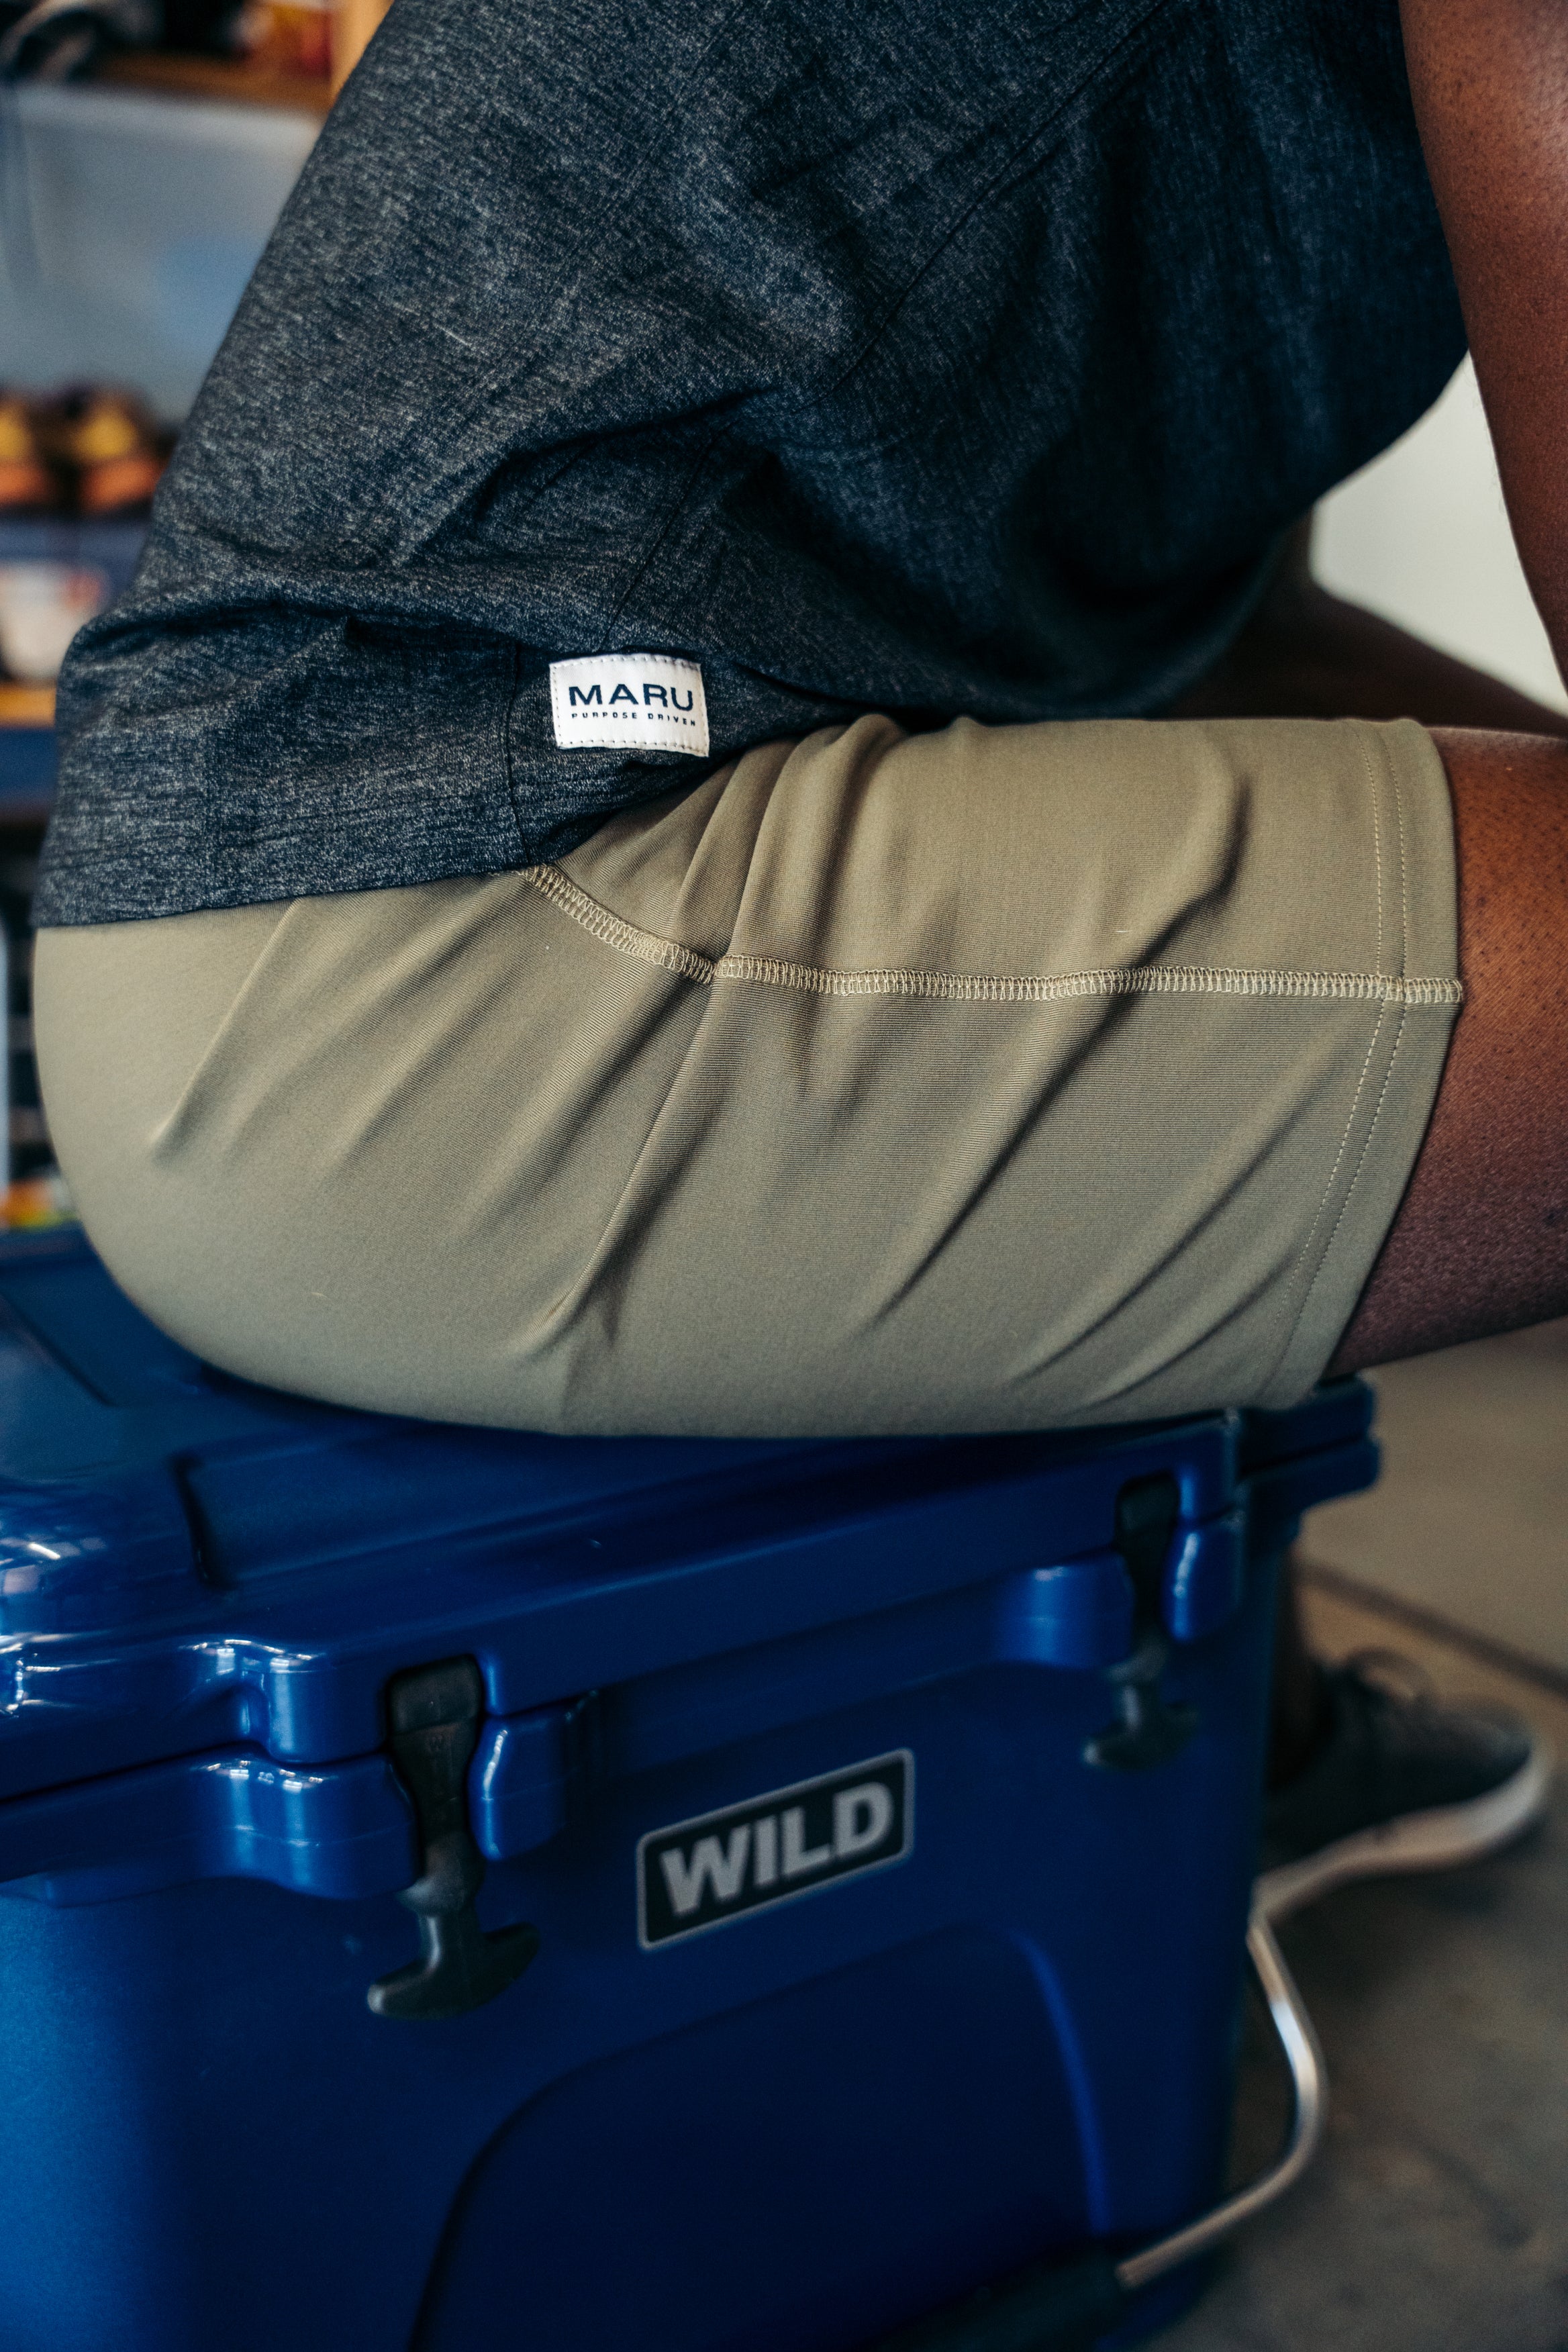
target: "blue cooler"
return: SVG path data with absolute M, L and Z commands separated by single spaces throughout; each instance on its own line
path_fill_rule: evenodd
M 1342 1382 L 1294 1411 L 1056 1435 L 833 1443 L 555 1440 L 342 1412 L 253 1388 L 203 1367 L 140 1317 L 73 1232 L 0 1246 L 0 2112 L 7 2157 L 0 2346 L 16 2352 L 827 2352 L 1079 2344 L 1176 2307 L 1223 2178 L 1264 1735 L 1275 1565 L 1304 1507 L 1372 1481 L 1368 1391 Z M 1311 2069 L 1287 1988 L 1268 1980 L 1303 2084 Z

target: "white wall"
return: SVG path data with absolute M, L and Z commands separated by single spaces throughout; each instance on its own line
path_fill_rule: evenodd
M 1467 362 L 1435 407 L 1400 442 L 1330 496 L 1319 509 L 1313 566 L 1322 583 L 1560 709 L 1568 700 L 1516 557 L 1473 370 Z

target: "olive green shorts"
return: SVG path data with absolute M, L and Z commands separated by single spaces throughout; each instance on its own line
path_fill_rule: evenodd
M 1430 738 L 1414 724 L 1110 721 L 903 733 L 877 717 L 752 751 L 691 791 L 622 814 L 558 864 L 477 878 L 43 934 L 37 957 L 37 1031 L 48 1119 L 89 1234 L 129 1293 L 177 1338 L 237 1373 L 344 1402 L 451 1419 L 565 1431 L 764 1433 L 983 1430 L 1090 1423 L 1299 1399 L 1332 1354 L 1396 1210 L 1428 1121 L 1457 1007 L 1455 877 L 1447 780 Z

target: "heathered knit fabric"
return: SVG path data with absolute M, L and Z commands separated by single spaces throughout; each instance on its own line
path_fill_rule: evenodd
M 612 811 L 709 772 L 675 752 L 556 748 L 546 685 L 550 659 L 616 649 L 675 652 L 702 664 L 714 759 L 873 708 L 914 725 L 1153 712 L 1200 675 L 1242 621 L 1283 529 L 1422 412 L 1462 355 L 1462 326 L 1406 91 L 1394 0 L 396 0 L 307 165 L 187 424 L 132 590 L 76 641 L 61 684 L 62 781 L 37 904 L 42 924 L 74 924 L 433 880 L 559 856 Z

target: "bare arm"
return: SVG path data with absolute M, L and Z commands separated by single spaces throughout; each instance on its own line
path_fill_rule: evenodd
M 1438 733 L 1455 805 L 1464 1007 L 1456 1027 L 1435 1113 L 1401 1209 L 1331 1369 L 1342 1371 L 1568 1310 L 1568 1005 L 1561 978 L 1568 938 L 1568 770 L 1561 746 L 1504 735 Z M 1441 212 L 1521 558 L 1561 667 L 1568 652 L 1568 13 L 1558 0 L 1401 0 L 1411 85 L 1430 174 Z
M 1434 726 L 1453 793 L 1458 866 L 1461 974 L 1466 991 L 1431 1124 L 1397 1217 L 1330 1369 L 1345 1371 L 1568 1312 L 1568 758 L 1564 720 L 1333 598 L 1310 583 L 1304 534 L 1299 534 L 1251 625 L 1184 709 L 1289 715 L 1406 713 Z M 1563 0 L 1402 0 L 1412 88 L 1522 562 L 1561 667 L 1568 652 L 1568 6 Z
M 1256 614 L 1218 664 L 1173 710 L 1172 716 L 1358 717 L 1375 719 L 1411 716 L 1425 724 L 1568 736 L 1568 718 L 1321 587 L 1310 576 L 1309 522 L 1291 535 L 1276 574 Z
M 1562 0 L 1401 0 L 1410 82 L 1425 152 L 1447 240 L 1521 559 L 1560 666 L 1568 675 L 1568 10 Z M 1178 707 L 1181 714 L 1410 715 L 1426 723 L 1568 735 L 1568 721 L 1326 593 L 1310 581 L 1304 536 L 1299 538 L 1254 620 L 1209 677 Z
M 1441 214 L 1521 558 L 1561 667 L 1568 656 L 1568 13 L 1558 0 L 1401 0 L 1410 82 L 1428 168 Z

